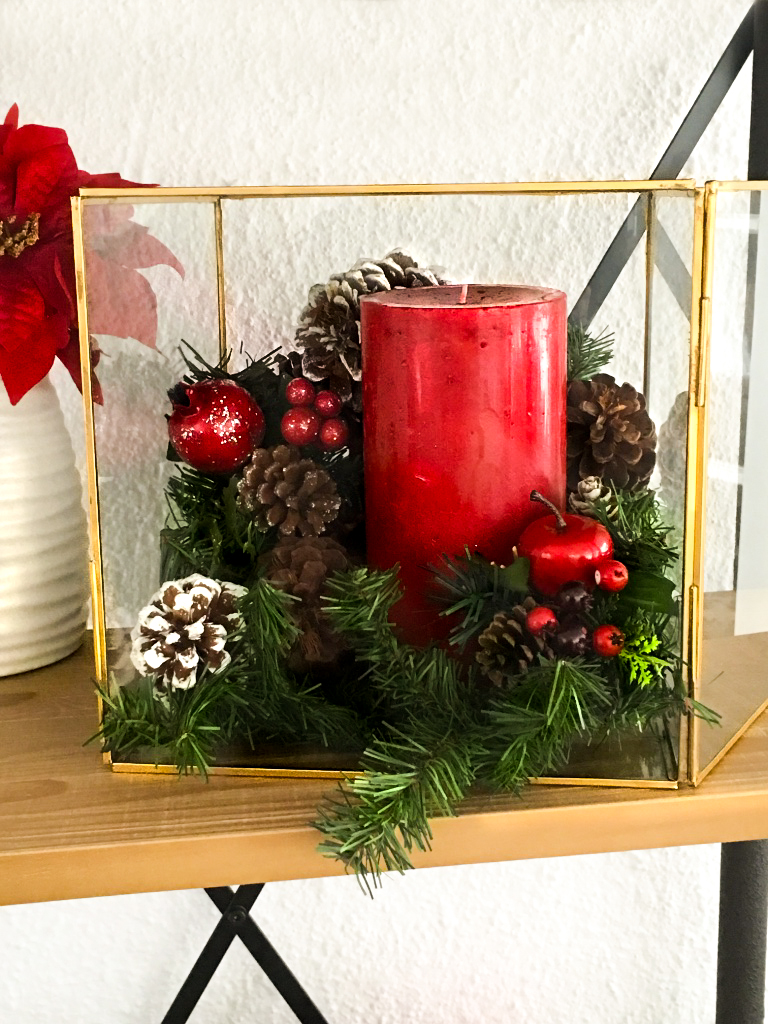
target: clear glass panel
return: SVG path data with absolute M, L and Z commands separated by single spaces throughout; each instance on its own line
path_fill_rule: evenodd
M 537 285 L 565 290 L 571 307 L 582 294 L 611 241 L 639 197 L 618 192 L 563 195 L 446 195 L 371 197 L 262 197 L 222 201 L 223 261 L 227 340 L 236 364 L 278 348 L 290 349 L 309 288 L 365 257 L 380 258 L 396 247 L 408 251 L 421 266 L 437 266 L 454 282 Z M 115 278 L 112 295 L 134 296 L 146 304 L 151 287 L 158 307 L 156 346 L 138 344 L 135 331 L 124 339 L 97 331 L 97 340 L 105 353 L 98 370 L 105 394 L 104 406 L 95 411 L 108 628 L 118 631 L 109 667 L 121 671 L 127 665 L 125 632 L 160 581 L 160 535 L 165 519 L 164 484 L 175 469 L 165 460 L 167 392 L 185 371 L 179 345 L 184 338 L 204 358 L 215 363 L 219 348 L 214 204 L 207 202 L 133 204 L 133 220 L 171 250 L 185 274 L 167 265 L 145 267 L 138 255 L 130 265 L 142 268 Z M 659 464 L 651 485 L 660 488 L 675 523 L 681 519 L 685 437 L 689 328 L 684 292 L 690 297 L 693 198 L 682 193 L 641 197 L 637 213 L 643 225 L 650 215 L 651 235 L 640 239 L 591 325 L 593 331 L 608 329 L 615 334 L 614 358 L 606 371 L 648 393 L 649 410 L 659 432 Z M 564 775 L 667 782 L 677 777 L 677 733 L 674 725 L 664 734 L 639 736 L 575 753 Z M 86 271 L 91 322 L 98 323 L 99 269 L 91 259 Z M 96 216 L 86 223 L 86 246 L 97 249 L 103 225 Z M 297 753 L 283 751 L 279 762 L 300 765 Z M 113 203 L 108 209 L 129 213 L 127 204 Z M 278 755 L 272 752 L 267 763 L 278 764 Z M 233 753 L 231 763 L 244 761 Z
M 724 715 L 720 730 L 701 729 L 700 764 L 703 769 L 721 752 L 768 698 L 768 680 L 764 671 L 768 658 L 768 551 L 764 536 L 768 489 L 765 461 L 765 439 L 768 434 L 768 408 L 762 388 L 768 377 L 768 201 L 763 192 L 720 192 L 717 199 L 708 411 L 709 426 L 704 547 L 704 624 L 701 699 Z
M 108 629 L 132 627 L 141 608 L 160 583 L 160 534 L 167 512 L 163 488 L 174 467 L 165 458 L 168 440 L 164 413 L 168 404 L 166 392 L 185 371 L 180 344 L 183 339 L 208 360 L 218 361 L 218 318 L 214 218 L 212 204 L 156 204 L 130 205 L 120 202 L 86 207 L 84 217 L 87 301 L 91 334 L 102 354 L 95 369 L 105 400 L 94 408 L 98 461 L 106 619 Z

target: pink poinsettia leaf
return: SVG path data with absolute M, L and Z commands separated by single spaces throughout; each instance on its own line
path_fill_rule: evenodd
M 151 348 L 155 348 L 157 332 L 157 299 L 149 283 L 139 272 L 102 259 L 98 252 L 92 251 L 87 254 L 88 305 L 88 322 L 90 331 L 97 335 L 104 334 L 122 338 L 133 338 Z
M 129 220 L 119 231 L 95 240 L 97 248 L 104 259 L 128 268 L 139 269 L 164 264 L 172 268 L 183 278 L 185 273 L 182 265 L 172 252 L 161 242 L 149 233 L 149 229 Z
M 66 346 L 57 353 L 58 357 L 69 373 L 78 390 L 82 392 L 82 373 L 80 355 L 79 335 L 76 328 L 71 328 L 69 334 L 69 340 Z M 91 387 L 93 401 L 98 404 L 103 404 L 103 394 L 101 386 L 95 374 L 94 369 L 99 360 L 100 350 L 94 338 L 90 338 L 91 356 Z
M 68 343 L 68 326 L 64 317 L 57 315 L 45 319 L 38 324 L 34 335 L 29 338 L 29 348 L 15 348 L 12 352 L 0 348 L 0 378 L 5 386 L 11 404 L 15 405 L 27 392 L 44 378 L 50 370 L 57 352 Z
M 4 275 L 0 292 L 0 349 L 8 353 L 20 348 L 29 351 L 32 347 L 31 340 L 36 333 L 45 317 L 45 302 L 40 291 L 30 277 L 17 273 Z

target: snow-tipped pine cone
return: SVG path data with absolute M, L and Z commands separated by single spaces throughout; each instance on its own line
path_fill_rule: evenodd
M 327 284 L 314 284 L 309 292 L 307 304 L 301 313 L 296 335 L 296 346 L 303 350 L 302 369 L 304 376 L 313 381 L 328 380 L 331 388 L 346 402 L 353 398 L 353 384 L 361 381 L 360 298 L 365 295 L 397 288 L 432 286 L 446 283 L 444 278 L 431 268 L 420 268 L 413 258 L 397 248 L 379 260 L 362 259 L 347 272 L 333 274 Z
M 165 582 L 140 612 L 137 623 L 132 632 L 131 661 L 142 676 L 154 678 L 156 687 L 161 692 L 167 689 L 187 689 L 197 684 L 199 672 L 206 668 L 214 673 L 229 666 L 232 657 L 225 647 L 227 641 L 243 622 L 236 601 L 246 593 L 245 588 L 231 583 L 222 583 L 196 573 L 184 578 Z

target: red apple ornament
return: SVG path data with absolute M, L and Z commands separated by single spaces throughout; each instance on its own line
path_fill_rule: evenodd
M 180 382 L 168 392 L 174 410 L 168 420 L 168 430 L 171 443 L 181 459 L 200 472 L 214 474 L 230 474 L 241 466 L 263 439 L 266 427 L 264 416 L 259 406 L 249 393 L 233 381 L 224 379 L 210 379 L 191 384 Z
M 552 514 L 537 519 L 524 530 L 518 544 L 518 554 L 530 560 L 530 581 L 537 590 L 546 595 L 556 595 L 563 583 L 579 581 L 589 588 L 595 587 L 595 567 L 611 558 L 613 546 L 609 532 L 594 519 L 574 514 L 563 514 L 536 490 L 530 493 L 531 500 L 540 502 L 548 507 Z
M 595 581 L 598 587 L 610 592 L 616 592 L 621 590 L 626 586 L 629 581 L 629 573 L 627 568 L 621 561 L 610 559 L 599 564 L 595 570 Z

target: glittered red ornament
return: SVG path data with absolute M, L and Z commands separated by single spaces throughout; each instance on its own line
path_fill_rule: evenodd
M 318 413 L 308 407 L 298 406 L 287 411 L 281 421 L 281 433 L 286 442 L 298 446 L 303 446 L 314 442 L 317 438 L 321 423 L 321 419 Z
M 333 451 L 342 448 L 347 442 L 349 438 L 349 429 L 347 424 L 343 419 L 337 418 L 332 418 L 324 421 L 321 426 L 319 432 L 318 440 L 320 447 L 327 451 Z
M 625 636 L 623 632 L 613 625 L 606 624 L 600 626 L 595 629 L 592 635 L 592 644 L 594 649 L 597 654 L 603 657 L 613 657 L 618 655 L 624 647 L 625 641 Z
M 590 588 L 595 585 L 595 567 L 611 558 L 613 545 L 609 532 L 594 519 L 583 516 L 561 513 L 537 491 L 532 491 L 530 498 L 546 505 L 552 514 L 537 519 L 525 529 L 518 543 L 518 553 L 530 560 L 530 582 L 540 593 L 554 596 L 566 582 L 580 581 Z
M 544 606 L 536 606 L 527 613 L 526 620 L 526 625 L 530 633 L 536 636 L 547 630 L 554 630 L 557 626 L 557 619 L 555 614 L 551 609 Z
M 337 417 L 341 411 L 343 406 L 342 400 L 335 392 L 328 390 L 317 392 L 314 402 L 314 408 L 322 417 L 326 418 Z
M 301 407 L 306 406 L 311 406 L 315 400 L 316 394 L 314 385 L 309 381 L 304 378 L 298 377 L 291 380 L 286 386 L 285 395 L 288 402 L 293 406 Z
M 180 382 L 168 392 L 173 408 L 168 424 L 169 439 L 180 458 L 200 472 L 216 474 L 233 472 L 243 464 L 262 441 L 266 427 L 264 415 L 256 402 L 248 392 L 233 381 L 210 379 L 191 384 Z
M 629 581 L 629 572 L 626 566 L 618 560 L 608 559 L 598 565 L 595 571 L 595 581 L 598 587 L 610 592 L 616 592 L 621 590 L 626 586 Z

